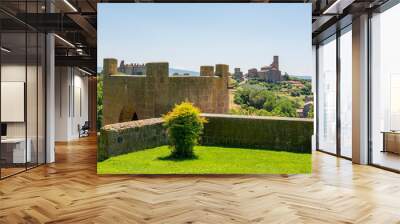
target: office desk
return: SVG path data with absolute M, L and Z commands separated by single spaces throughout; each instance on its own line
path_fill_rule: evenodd
M 4 139 L 1 139 L 1 148 L 2 152 L 1 153 L 2 159 L 3 159 L 8 163 L 20 164 L 21 163 L 31 162 L 31 143 L 32 145 L 31 139 L 28 138 L 26 142 L 25 142 L 25 138 L 8 138 Z M 25 145 L 27 141 L 27 143 L 26 152 L 25 151 Z

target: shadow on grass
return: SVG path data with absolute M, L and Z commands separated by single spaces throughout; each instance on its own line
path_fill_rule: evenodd
M 156 158 L 159 160 L 168 161 L 174 161 L 179 162 L 181 161 L 196 160 L 198 159 L 198 156 L 194 155 L 191 157 L 185 158 L 181 158 L 171 155 L 167 155 L 169 156 L 164 156 Z

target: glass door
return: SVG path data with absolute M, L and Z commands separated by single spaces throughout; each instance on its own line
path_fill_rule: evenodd
M 337 75 L 336 70 L 336 37 L 335 35 L 319 45 L 318 52 L 318 150 L 324 151 L 329 153 L 336 154 L 336 134 L 337 130 L 336 119 L 336 98 L 337 92 L 336 79 Z

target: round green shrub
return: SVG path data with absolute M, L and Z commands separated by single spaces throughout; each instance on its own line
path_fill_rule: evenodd
M 192 103 L 188 102 L 184 102 L 180 104 L 175 106 L 172 111 L 163 116 L 164 124 L 167 129 L 169 139 L 169 143 L 172 149 L 172 153 L 171 156 L 175 158 L 191 158 L 195 157 L 193 150 L 193 147 L 197 144 L 204 127 L 204 123 L 207 122 L 205 118 L 201 117 L 199 108 L 195 107 Z

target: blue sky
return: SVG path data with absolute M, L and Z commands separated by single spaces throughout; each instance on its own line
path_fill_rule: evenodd
M 280 69 L 292 75 L 312 75 L 311 26 L 311 4 L 276 4 L 250 3 L 240 4 L 161 4 L 145 3 L 141 4 L 101 3 L 98 7 L 98 61 L 100 68 L 104 58 L 113 57 L 131 63 L 140 63 L 166 61 L 170 62 L 170 67 L 198 71 L 201 65 L 229 64 L 231 71 L 235 67 L 239 67 L 246 71 L 250 68 L 259 68 L 272 62 L 273 55 L 280 55 Z

